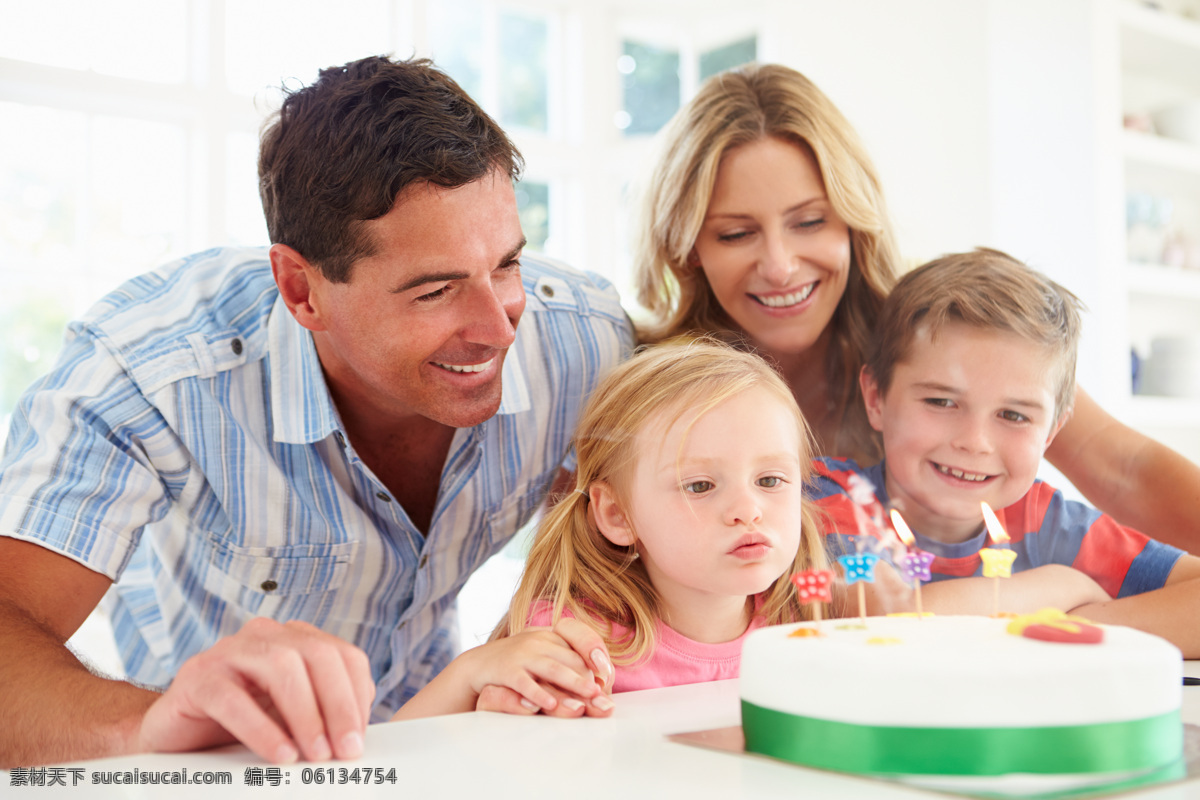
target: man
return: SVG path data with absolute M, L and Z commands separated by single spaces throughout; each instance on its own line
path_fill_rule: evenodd
M 289 95 L 261 141 L 260 186 L 272 244 L 269 251 L 221 249 L 199 254 L 128 282 L 73 325 L 57 367 L 28 391 L 15 415 L 0 472 L 0 759 L 9 765 L 145 750 L 187 750 L 238 740 L 273 762 L 358 756 L 368 718 L 385 719 L 443 668 L 453 655 L 455 596 L 468 576 L 527 522 L 560 470 L 581 401 L 603 372 L 629 351 L 633 333 L 612 289 L 600 279 L 521 256 L 523 244 L 513 189 L 521 157 L 491 119 L 430 62 L 369 58 L 323 71 L 316 83 Z M 104 596 L 131 684 L 92 676 L 62 644 Z M 558 644 L 586 655 L 599 638 L 564 630 Z M 579 662 L 599 674 L 606 665 L 582 654 Z

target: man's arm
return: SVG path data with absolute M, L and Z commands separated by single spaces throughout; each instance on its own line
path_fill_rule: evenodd
M 1185 554 L 1176 563 L 1163 588 L 1127 597 L 1079 606 L 1071 612 L 1095 622 L 1122 625 L 1139 629 L 1165 638 L 1181 650 L 1184 658 L 1200 658 L 1200 626 L 1195 623 L 1200 610 L 1200 557 Z
M 196 750 L 240 740 L 260 757 L 278 763 L 307 759 L 358 757 L 374 693 L 366 657 L 357 648 L 303 623 L 280 624 L 267 620 L 252 620 L 242 630 L 186 662 L 164 694 L 92 675 L 64 645 L 111 585 L 110 579 L 44 547 L 8 537 L 0 537 L 0 676 L 0 761 L 6 766 L 48 763 L 137 752 Z
M 1200 467 L 1159 442 L 1135 431 L 1112 417 L 1081 389 L 1077 393 L 1073 415 L 1052 442 L 1046 456 L 1094 505 L 1123 524 L 1136 529 L 1158 540 L 1189 551 L 1200 551 L 1200 528 L 1191 512 L 1200 502 Z

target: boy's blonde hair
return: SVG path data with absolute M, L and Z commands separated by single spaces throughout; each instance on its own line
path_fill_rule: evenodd
M 814 157 L 832 208 L 850 228 L 851 261 L 845 293 L 831 321 L 833 340 L 826 369 L 832 407 L 839 410 L 841 431 L 836 442 L 822 443 L 830 453 L 879 456 L 879 445 L 867 421 L 858 389 L 858 374 L 875 318 L 897 274 L 898 255 L 878 176 L 854 130 L 833 103 L 802 74 L 784 66 L 751 64 L 710 77 L 691 101 L 679 111 L 663 131 L 659 158 L 642 195 L 643 206 L 635 223 L 634 265 L 638 299 L 654 319 L 642 333 L 645 341 L 659 341 L 689 332 L 712 332 L 738 329 L 717 301 L 702 270 L 688 262 L 704 222 L 722 157 L 731 149 L 770 137 L 797 145 Z
M 1010 332 L 1041 346 L 1056 360 L 1059 373 L 1056 388 L 1056 420 L 1073 409 L 1077 352 L 1081 326 L 1081 301 L 1071 292 L 998 249 L 979 248 L 971 252 L 949 255 L 927 263 L 903 276 L 887 300 L 877 326 L 866 364 L 881 393 L 887 393 L 896 365 L 906 359 L 919 329 L 925 327 L 933 338 L 947 323 L 958 322 L 977 328 Z
M 615 663 L 627 664 L 639 661 L 653 651 L 660 602 L 643 564 L 634 558 L 634 548 L 612 544 L 589 517 L 589 489 L 596 480 L 610 483 L 622 504 L 627 502 L 627 478 L 640 454 L 633 449 L 639 433 L 649 422 L 662 423 L 662 413 L 668 414 L 663 430 L 686 415 L 690 424 L 724 401 L 752 388 L 765 388 L 792 412 L 801 444 L 800 461 L 803 481 L 810 475 L 809 434 L 787 384 L 760 358 L 716 341 L 691 339 L 666 343 L 643 350 L 611 372 L 589 398 L 573 438 L 577 461 L 574 489 L 555 504 L 544 516 L 527 559 L 525 573 L 507 614 L 492 638 L 514 634 L 524 629 L 531 610 L 539 601 L 550 604 L 555 621 L 567 610 L 576 618 L 593 625 L 606 640 Z M 811 612 L 800 605 L 790 579 L 791 572 L 826 565 L 822 539 L 806 503 L 802 510 L 801 542 L 791 570 L 778 578 L 763 594 L 763 603 L 757 613 L 773 624 L 807 618 Z M 613 623 L 627 628 L 631 635 L 615 641 Z

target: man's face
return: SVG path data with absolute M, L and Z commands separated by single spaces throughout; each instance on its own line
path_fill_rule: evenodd
M 315 273 L 311 279 L 311 302 L 320 322 L 314 337 L 326 378 L 343 417 L 371 413 L 373 423 L 404 422 L 418 416 L 452 427 L 471 427 L 495 415 L 500 403 L 502 364 L 526 302 L 518 260 L 524 243 L 511 181 L 498 171 L 475 182 L 451 190 L 423 183 L 405 188 L 388 214 L 365 225 L 376 246 L 376 254 L 355 262 L 349 283 L 330 283 Z

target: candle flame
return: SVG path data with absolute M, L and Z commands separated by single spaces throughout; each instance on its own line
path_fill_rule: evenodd
M 915 536 L 900 514 L 896 509 L 890 509 L 890 517 L 894 528 L 901 541 L 907 546 L 912 546 L 915 541 Z
M 993 543 L 998 545 L 1006 543 L 1010 541 L 1010 537 L 1006 532 L 995 514 L 985 500 L 980 502 L 985 523 L 990 537 Z

